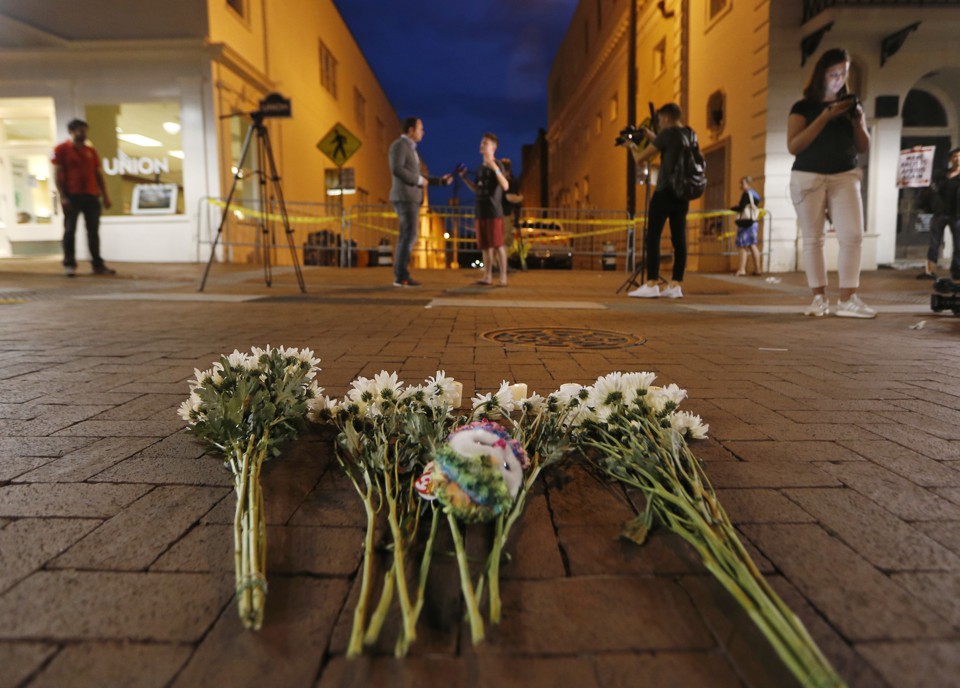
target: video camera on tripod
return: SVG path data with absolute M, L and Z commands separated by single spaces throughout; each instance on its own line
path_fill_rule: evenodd
M 248 114 L 255 119 L 274 118 L 288 118 L 292 117 L 292 108 L 291 99 L 287 98 L 276 92 L 272 92 L 259 101 L 259 109 Z
M 273 91 L 258 102 L 259 109 L 246 113 L 238 112 L 220 116 L 222 119 L 245 114 L 251 117 L 252 125 L 248 128 L 239 159 L 236 163 L 233 181 L 223 206 L 220 222 L 211 245 L 211 252 L 198 291 L 204 291 L 213 261 L 233 204 L 239 181 L 244 175 L 243 169 L 252 145 L 256 145 L 253 158 L 254 169 L 252 176 L 256 179 L 260 206 L 256 215 L 262 243 L 266 248 L 262 252 L 265 285 L 271 287 L 273 276 L 271 252 L 273 231 L 272 226 L 273 219 L 278 215 L 282 224 L 290 253 L 291 263 L 301 292 L 306 293 L 305 285 L 293 238 L 294 234 L 289 218 L 279 175 L 268 131 L 262 120 L 269 118 L 292 118 L 291 100 Z

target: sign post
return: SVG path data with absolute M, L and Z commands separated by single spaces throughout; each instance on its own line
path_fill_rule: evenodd
M 343 198 L 345 187 L 344 170 L 343 166 L 349 158 L 353 156 L 363 143 L 339 121 L 321 139 L 316 145 L 317 149 L 330 159 L 337 166 L 337 180 L 339 188 L 339 205 L 341 221 L 341 235 L 343 235 L 343 217 L 344 205 Z M 351 265 L 349 237 L 342 236 L 342 256 L 341 265 Z M 353 168 L 348 168 L 351 172 Z

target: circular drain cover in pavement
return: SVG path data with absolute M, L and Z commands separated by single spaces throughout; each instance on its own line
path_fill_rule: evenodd
M 489 331 L 481 335 L 484 339 L 503 344 L 513 344 L 540 348 L 561 349 L 584 349 L 591 350 L 627 348 L 645 343 L 645 338 L 618 332 L 580 328 L 546 327 L 548 328 L 513 328 Z

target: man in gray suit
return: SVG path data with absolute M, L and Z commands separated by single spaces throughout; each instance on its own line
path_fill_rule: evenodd
M 424 177 L 421 173 L 420 159 L 416 149 L 424 134 L 423 122 L 418 118 L 410 117 L 402 121 L 403 133 L 389 148 L 389 163 L 392 176 L 392 186 L 389 198 L 397 213 L 399 221 L 399 234 L 394 259 L 394 287 L 420 287 L 420 283 L 412 279 L 409 272 L 409 264 L 412 250 L 417 238 L 419 219 L 419 210 L 423 200 L 423 187 L 427 185 L 448 185 L 452 183 L 452 173 L 439 177 Z

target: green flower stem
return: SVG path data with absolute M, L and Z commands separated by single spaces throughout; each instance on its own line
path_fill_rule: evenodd
M 816 645 L 803 625 L 769 585 L 747 553 L 716 496 L 705 472 L 685 446 L 675 452 L 667 448 L 670 441 L 660 429 L 647 428 L 656 443 L 654 468 L 647 468 L 627 459 L 617 464 L 618 471 L 603 468 L 611 476 L 644 492 L 648 505 L 667 528 L 680 536 L 696 550 L 707 569 L 740 604 L 793 674 L 806 686 L 832 688 L 845 685 Z M 609 456 L 628 456 L 637 448 L 624 446 L 606 432 L 606 440 L 585 442 Z
M 484 627 L 477 600 L 471 580 L 468 560 L 458 522 L 452 513 L 447 513 L 448 521 L 455 548 L 460 575 L 462 594 L 466 603 L 473 645 L 478 645 L 484 641 Z
M 266 529 L 263 511 L 263 496 L 259 478 L 268 447 L 268 434 L 266 430 L 259 443 L 256 437 L 250 436 L 245 449 L 235 442 L 233 449 L 235 458 L 229 462 L 232 466 L 239 465 L 239 472 L 233 474 L 237 495 L 234 523 L 234 537 L 235 580 L 237 592 L 239 616 L 245 628 L 259 630 L 263 623 L 266 589 L 265 565 L 266 559 Z
M 388 614 L 394 595 L 396 578 L 395 575 L 395 562 L 384 575 L 384 580 L 382 589 L 380 599 L 372 615 L 364 637 L 364 644 L 370 646 L 374 645 L 379 637 Z
M 503 549 L 508 541 L 511 530 L 524 511 L 526 499 L 542 468 L 542 464 L 537 461 L 534 468 L 527 477 L 510 511 L 506 516 L 502 515 L 497 519 L 495 535 L 485 568 L 478 581 L 475 594 L 478 600 L 482 597 L 486 573 L 490 576 L 489 619 L 491 623 L 496 624 L 500 623 L 502 609 L 499 582 L 499 573 Z
M 413 618 L 408 586 L 406 578 L 403 535 L 400 528 L 397 512 L 397 498 L 393 469 L 388 468 L 384 472 L 385 487 L 388 509 L 388 520 L 394 543 L 394 563 L 393 567 L 403 624 L 403 632 L 408 643 L 412 643 L 416 638 L 415 622 Z
M 374 546 L 375 524 L 375 512 L 373 506 L 373 487 L 368 472 L 363 470 L 364 488 L 360 488 L 352 474 L 346 471 L 362 500 L 367 519 L 367 525 L 364 540 L 361 582 L 361 587 L 357 604 L 354 610 L 353 623 L 347 651 L 348 658 L 354 658 L 360 656 L 363 650 L 365 617 L 368 601 L 370 584 L 372 576 L 372 559 Z
M 425 591 L 432 559 L 432 554 L 436 533 L 438 528 L 441 509 L 435 506 L 431 507 L 432 513 L 430 530 L 421 561 L 419 576 L 417 596 L 417 600 L 413 611 L 414 615 L 414 623 L 416 623 L 423 608 L 425 597 Z

